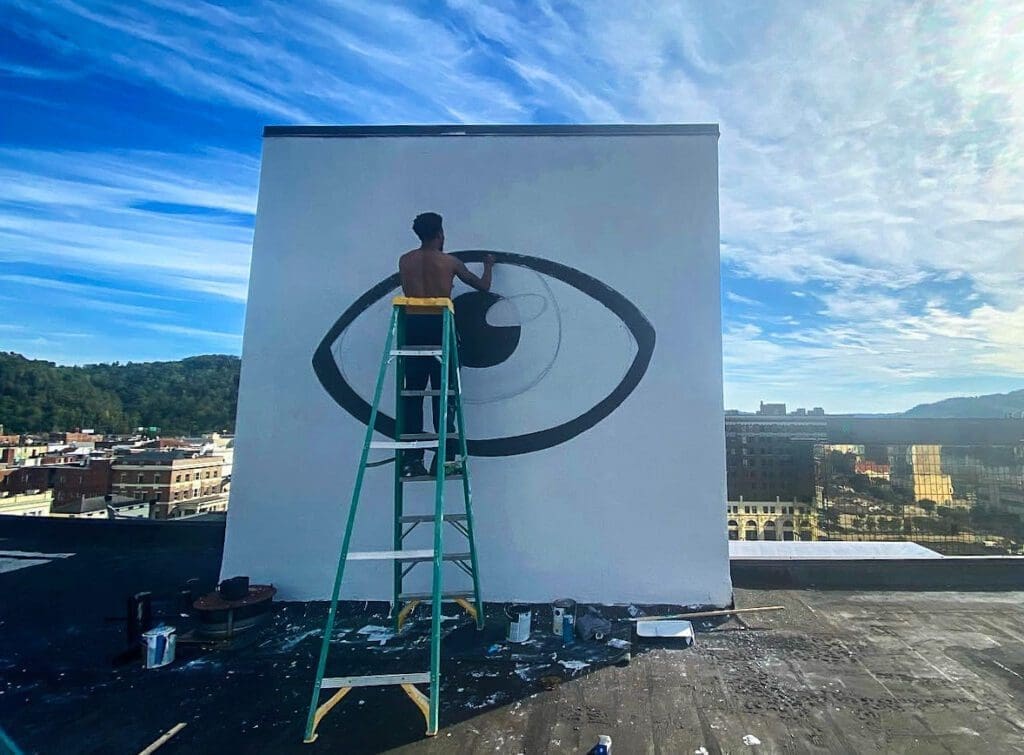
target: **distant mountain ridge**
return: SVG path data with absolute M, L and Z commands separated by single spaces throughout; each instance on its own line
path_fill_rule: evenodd
M 159 427 L 162 435 L 194 434 L 213 431 L 234 432 L 240 358 L 226 355 L 202 355 L 175 361 L 61 366 L 42 360 L 33 360 L 12 352 L 0 352 L 0 421 L 6 433 L 59 432 L 83 427 L 106 433 L 125 433 L 140 426 Z
M 953 397 L 936 402 L 917 405 L 905 412 L 901 416 L 915 418 L 955 418 L 959 419 L 976 418 L 1002 418 L 1008 415 L 1019 416 L 1024 412 L 1024 388 L 1007 393 L 982 395 L 973 397 Z

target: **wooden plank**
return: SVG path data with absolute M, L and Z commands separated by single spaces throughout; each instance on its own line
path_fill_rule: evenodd
M 652 621 L 674 619 L 704 618 L 766 611 L 785 610 L 785 606 L 769 606 L 765 607 L 761 607 L 737 609 L 729 609 L 675 614 L 655 616 L 642 616 L 628 619 L 633 622 L 642 621 Z
M 139 755 L 150 755 L 179 732 L 187 725 L 183 722 L 177 724 L 140 752 Z

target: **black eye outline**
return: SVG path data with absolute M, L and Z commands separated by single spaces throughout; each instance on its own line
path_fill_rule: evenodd
M 547 449 L 565 442 L 592 428 L 618 408 L 637 386 L 646 372 L 653 354 L 656 338 L 654 328 L 639 309 L 621 294 L 600 281 L 573 268 L 546 259 L 513 253 L 483 250 L 464 250 L 450 253 L 465 263 L 483 262 L 486 255 L 493 255 L 496 263 L 523 267 L 554 278 L 574 287 L 599 302 L 619 318 L 629 330 L 637 345 L 637 352 L 624 377 L 607 396 L 578 417 L 553 427 L 538 431 L 504 438 L 466 439 L 470 456 L 493 457 L 519 455 Z M 369 422 L 371 405 L 357 394 L 342 375 L 330 348 L 342 333 L 364 311 L 374 303 L 400 288 L 399 274 L 395 273 L 372 287 L 345 310 L 320 342 L 312 358 L 312 366 L 320 383 L 339 406 L 364 425 Z M 390 439 L 395 437 L 395 419 L 378 410 L 375 430 Z

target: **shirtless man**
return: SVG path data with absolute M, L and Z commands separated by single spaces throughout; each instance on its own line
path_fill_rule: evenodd
M 439 297 L 450 298 L 455 276 L 476 290 L 490 291 L 494 261 L 492 254 L 485 257 L 483 277 L 472 274 L 461 260 L 444 253 L 444 235 L 441 216 L 431 211 L 416 216 L 412 228 L 421 241 L 421 246 L 404 254 L 399 261 L 399 271 L 403 293 L 409 297 Z M 442 316 L 435 313 L 418 313 L 410 309 L 405 320 L 405 346 L 438 346 L 441 341 Z M 431 389 L 442 390 L 440 363 L 435 359 L 411 358 L 406 361 L 405 390 L 424 391 L 429 384 Z M 404 433 L 423 433 L 423 397 L 413 396 L 404 398 Z M 428 472 L 423 463 L 424 453 L 422 449 L 413 449 L 403 452 L 402 476 L 436 475 L 437 453 Z M 435 395 L 432 399 L 432 415 L 435 432 L 439 429 L 440 397 Z M 450 408 L 447 419 L 448 434 L 455 433 L 454 415 Z M 453 460 L 458 443 L 449 442 L 445 459 Z

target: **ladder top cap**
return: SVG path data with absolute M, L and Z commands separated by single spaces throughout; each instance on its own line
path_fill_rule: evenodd
M 452 300 L 446 297 L 433 297 L 425 298 L 415 297 L 397 296 L 392 299 L 393 306 L 402 306 L 424 308 L 447 308 L 454 313 L 454 308 Z

